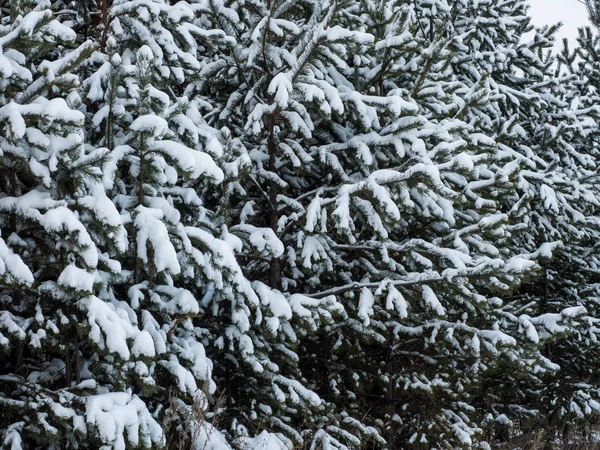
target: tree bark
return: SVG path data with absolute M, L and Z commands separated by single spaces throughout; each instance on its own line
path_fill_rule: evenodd
M 267 124 L 268 138 L 269 170 L 275 174 L 276 168 L 276 164 L 277 146 L 274 133 L 275 121 L 275 117 L 276 111 L 270 117 Z M 272 206 L 269 223 L 270 228 L 277 234 L 279 216 L 276 205 L 277 205 L 277 197 L 279 193 L 279 185 L 274 181 L 269 181 L 269 199 Z M 281 280 L 281 259 L 277 257 L 273 257 L 270 262 L 269 285 L 273 288 L 279 288 Z

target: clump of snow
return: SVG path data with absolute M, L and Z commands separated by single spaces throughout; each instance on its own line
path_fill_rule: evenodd
M 73 264 L 70 264 L 62 271 L 58 279 L 58 284 L 79 291 L 91 293 L 93 289 L 94 279 L 94 275 L 86 270 L 77 267 Z
M 86 407 L 86 423 L 97 430 L 100 438 L 104 444 L 113 450 L 124 450 L 130 447 L 160 445 L 164 444 L 162 428 L 151 415 L 143 401 L 128 391 L 94 395 L 87 398 Z

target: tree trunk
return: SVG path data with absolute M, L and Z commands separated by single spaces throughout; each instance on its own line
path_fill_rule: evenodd
M 275 119 L 275 111 L 268 120 L 268 143 L 269 165 L 269 171 L 275 173 L 276 169 L 276 160 L 277 146 L 274 133 Z M 269 226 L 276 234 L 277 232 L 279 217 L 277 209 L 277 197 L 279 193 L 279 185 L 274 181 L 269 181 L 269 198 L 271 206 L 270 222 Z M 281 259 L 279 258 L 273 257 L 270 262 L 269 285 L 273 288 L 279 288 L 281 280 Z

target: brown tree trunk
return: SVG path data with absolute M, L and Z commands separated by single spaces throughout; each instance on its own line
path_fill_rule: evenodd
M 100 0 L 101 14 L 101 19 L 103 30 L 102 28 L 101 40 L 101 44 L 102 48 L 105 48 L 108 34 L 109 22 L 109 12 L 111 4 L 111 0 Z
M 276 169 L 276 162 L 277 146 L 274 133 L 275 119 L 275 111 L 269 119 L 267 126 L 268 136 L 269 171 L 275 173 Z M 274 181 L 269 181 L 269 198 L 272 210 L 271 210 L 269 227 L 277 234 L 277 231 L 279 216 L 276 205 L 277 205 L 277 197 L 279 193 L 279 185 Z M 273 288 L 279 288 L 281 280 L 281 259 L 273 257 L 270 262 L 269 285 Z
M 145 158 L 144 149 L 145 145 L 145 141 L 142 137 L 141 141 L 141 145 L 140 160 L 139 165 L 140 163 L 138 182 L 138 206 L 143 204 L 145 199 L 144 196 L 144 178 L 145 174 L 144 172 Z M 141 269 L 140 265 L 140 261 L 138 257 L 138 246 L 137 235 L 134 240 L 134 256 L 135 260 L 134 271 L 134 284 L 138 284 L 140 281 L 140 273 Z

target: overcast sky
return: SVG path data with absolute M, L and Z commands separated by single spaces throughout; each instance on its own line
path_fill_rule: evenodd
M 577 35 L 577 27 L 588 24 L 585 6 L 577 0 L 530 0 L 531 6 L 530 13 L 533 18 L 534 24 L 539 25 L 562 22 L 563 26 L 560 31 L 557 37 L 560 42 L 564 36 L 573 40 Z

